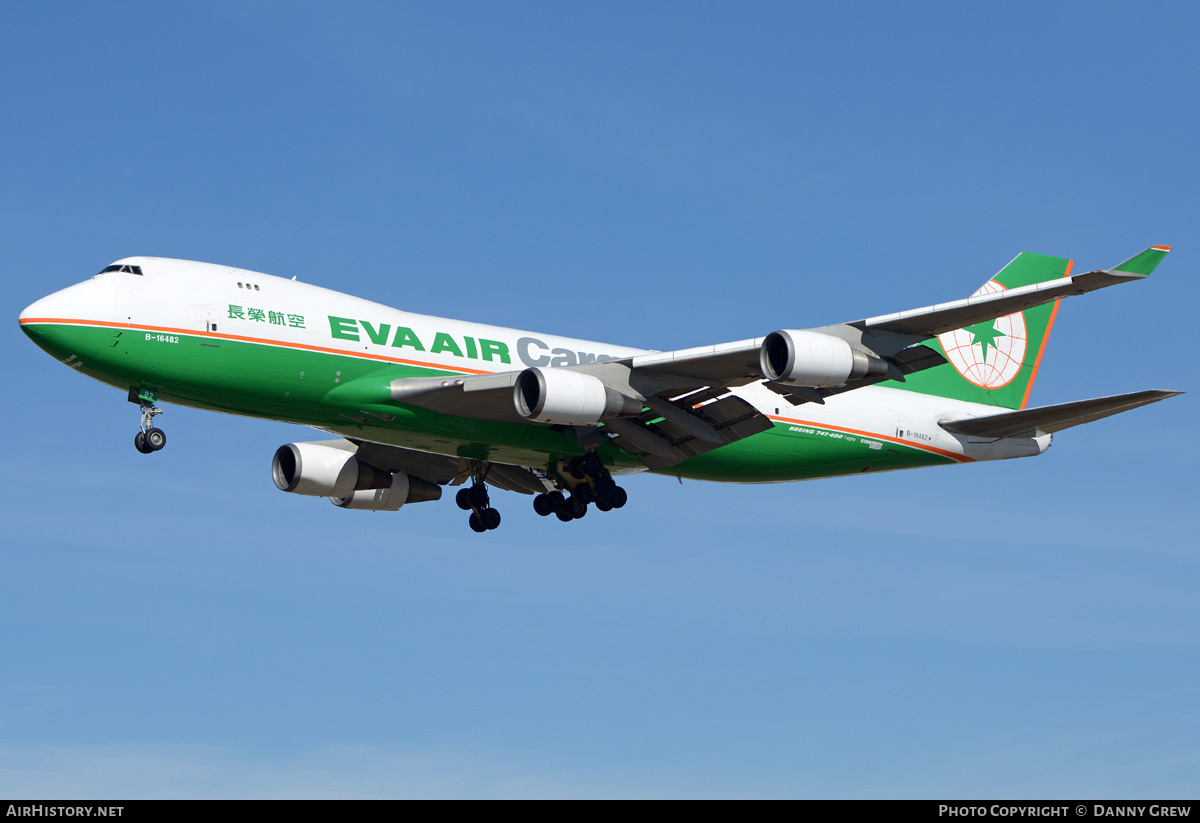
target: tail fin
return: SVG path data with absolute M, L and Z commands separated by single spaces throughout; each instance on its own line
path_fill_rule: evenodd
M 909 376 L 906 383 L 891 385 L 923 393 L 1014 409 L 1025 409 L 1050 334 L 1060 301 L 1055 301 L 1003 317 L 939 335 L 928 344 L 945 355 L 947 363 Z M 1070 276 L 1073 260 L 1026 252 L 1017 256 L 974 294 L 985 294 L 1053 280 Z M 1126 262 L 1133 265 L 1149 251 Z

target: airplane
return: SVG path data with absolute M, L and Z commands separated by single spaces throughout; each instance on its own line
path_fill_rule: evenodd
M 124 391 L 142 415 L 133 445 L 145 455 L 165 447 L 166 433 L 155 424 L 159 402 L 301 424 L 330 434 L 332 439 L 284 444 L 275 451 L 270 474 L 284 492 L 328 498 L 344 509 L 386 511 L 440 498 L 449 485 L 473 532 L 487 532 L 501 524 L 488 487 L 532 495 L 535 513 L 567 522 L 625 506 L 629 495 L 614 478 L 639 472 L 732 483 L 780 482 L 1041 455 L 1056 432 L 1181 394 L 1157 389 L 1033 408 L 1027 403 L 1062 298 L 1148 277 L 1171 249 L 1158 244 L 1107 270 L 1072 275 L 1073 260 L 1023 251 L 967 299 L 816 328 L 776 330 L 761 338 L 662 352 L 415 314 L 303 282 L 222 265 L 155 257 L 131 257 L 115 261 L 90 279 L 37 300 L 20 314 L 20 327 L 40 348 L 72 369 Z

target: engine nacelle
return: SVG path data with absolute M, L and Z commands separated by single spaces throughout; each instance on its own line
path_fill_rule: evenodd
M 388 488 L 391 484 L 391 474 L 359 462 L 351 451 L 316 442 L 288 443 L 276 450 L 272 463 L 272 476 L 276 486 L 285 492 L 322 497 L 347 497 L 357 490 Z
M 606 418 L 640 414 L 643 407 L 642 401 L 628 397 L 608 387 L 595 376 L 567 369 L 534 367 L 524 370 L 518 377 L 514 386 L 514 406 L 522 417 L 544 423 L 568 425 L 595 424 Z
M 844 385 L 850 380 L 870 376 L 888 374 L 888 364 L 880 359 L 855 350 L 845 340 L 823 333 L 805 330 L 780 330 L 770 334 L 765 338 L 760 350 L 760 368 L 768 380 L 791 385 L 811 387 L 832 387 Z
M 407 503 L 414 503 L 440 499 L 442 491 L 439 485 L 409 475 L 405 472 L 397 472 L 391 476 L 391 485 L 385 488 L 357 490 L 346 496 L 340 497 L 330 497 L 331 502 L 337 506 L 348 509 L 380 511 L 395 511 Z

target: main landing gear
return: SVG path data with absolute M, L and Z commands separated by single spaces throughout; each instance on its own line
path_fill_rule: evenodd
M 573 458 L 567 463 L 565 472 L 560 473 L 555 465 L 550 466 L 543 477 L 561 489 L 538 494 L 534 497 L 533 506 L 536 513 L 544 517 L 553 514 L 561 521 L 566 522 L 584 517 L 591 503 L 602 512 L 623 507 L 629 499 L 626 491 L 617 485 L 595 451 L 590 450 L 583 455 Z M 471 485 L 459 488 L 455 496 L 455 502 L 460 509 L 471 512 L 467 523 L 474 532 L 480 533 L 495 529 L 500 525 L 501 515 L 491 504 L 486 481 L 491 465 L 483 461 L 472 461 L 470 469 Z
M 135 435 L 134 442 L 135 447 L 140 453 L 147 454 L 160 450 L 165 446 L 166 440 L 165 432 L 158 428 L 152 426 L 153 418 L 163 412 L 151 403 L 143 401 L 140 405 L 141 409 L 141 416 L 140 431 Z
M 625 506 L 628 498 L 626 491 L 615 483 L 610 473 L 593 450 L 584 455 L 572 458 L 568 463 L 568 473 L 579 482 L 572 485 L 570 496 L 564 496 L 560 490 L 536 495 L 533 502 L 535 512 L 541 516 L 555 515 L 560 521 L 567 522 L 585 517 L 589 503 L 594 503 L 597 509 L 605 512 Z
M 463 510 L 472 510 L 468 520 L 470 528 L 475 532 L 480 533 L 498 528 L 501 522 L 501 514 L 491 506 L 486 483 L 486 471 L 480 473 L 477 468 L 473 473 L 473 482 L 471 486 L 460 488 L 456 494 L 455 500 L 459 508 Z

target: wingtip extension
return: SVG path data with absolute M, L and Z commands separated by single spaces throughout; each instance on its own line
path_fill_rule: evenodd
M 1121 274 L 1130 276 L 1145 277 L 1150 275 L 1172 249 L 1173 247 L 1159 244 L 1149 247 L 1140 253 L 1119 264 L 1108 271 L 1113 274 Z

